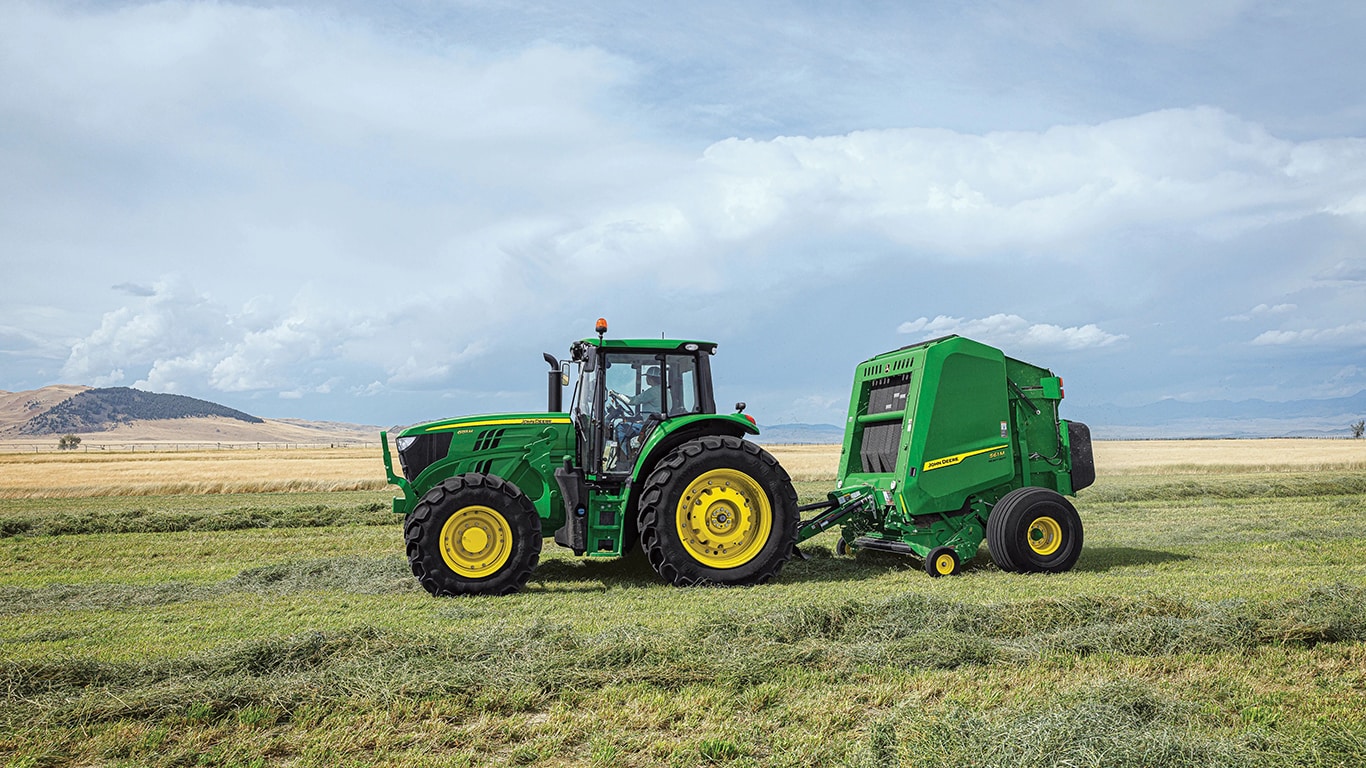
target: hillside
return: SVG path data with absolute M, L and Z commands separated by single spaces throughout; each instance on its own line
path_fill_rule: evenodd
M 208 401 L 176 395 L 161 395 L 123 388 L 99 389 L 73 385 L 57 385 L 24 392 L 0 392 L 0 443 L 11 448 L 53 447 L 59 434 L 76 434 L 87 448 L 113 447 L 137 444 L 347 444 L 377 441 L 378 428 L 351 424 L 284 419 L 264 419 Z
M 20 434 L 34 436 L 106 431 L 117 426 L 135 422 L 207 417 L 217 417 L 257 424 L 264 422 L 258 417 L 211 402 L 181 395 L 152 393 L 124 387 L 85 390 L 32 417 L 17 428 Z

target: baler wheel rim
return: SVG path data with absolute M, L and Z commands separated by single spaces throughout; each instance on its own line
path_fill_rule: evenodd
M 1059 549 L 1063 542 L 1063 530 L 1061 524 L 1051 516 L 1044 515 L 1035 519 L 1029 524 L 1026 537 L 1031 549 L 1040 556 L 1046 556 L 1051 555 Z
M 952 555 L 945 553 L 941 553 L 934 561 L 934 566 L 937 572 L 943 575 L 948 575 L 953 572 L 955 564 Z
M 955 574 L 959 572 L 961 564 L 956 551 L 951 546 L 939 546 L 929 552 L 924 561 L 924 568 L 927 574 L 936 578 Z

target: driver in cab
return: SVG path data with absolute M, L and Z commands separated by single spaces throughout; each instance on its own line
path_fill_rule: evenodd
M 645 371 L 646 388 L 625 401 L 635 409 L 635 418 L 625 418 L 616 424 L 617 442 L 624 454 L 634 453 L 629 446 L 629 441 L 641 433 L 646 415 L 660 411 L 662 403 L 660 387 L 661 381 L 659 366 L 652 366 Z

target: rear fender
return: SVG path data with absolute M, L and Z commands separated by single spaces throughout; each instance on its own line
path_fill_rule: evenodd
M 740 437 L 759 434 L 759 429 L 745 417 L 738 414 L 694 414 L 672 418 L 660 423 L 649 433 L 635 466 L 626 509 L 627 520 L 633 524 L 638 514 L 637 502 L 647 479 L 656 464 L 678 446 L 690 440 L 709 435 L 725 435 Z
M 641 481 L 657 461 L 679 444 L 703 435 L 715 434 L 742 437 L 746 434 L 759 435 L 759 429 L 741 414 L 691 414 L 662 421 L 651 431 L 640 451 L 633 476 Z

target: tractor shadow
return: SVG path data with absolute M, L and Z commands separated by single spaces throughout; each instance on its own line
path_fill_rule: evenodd
M 604 592 L 615 589 L 656 588 L 664 583 L 642 555 L 634 553 L 625 557 L 606 559 L 548 559 L 539 563 L 528 583 L 529 589 L 560 592 Z M 878 578 L 891 574 L 907 572 L 923 573 L 923 564 L 918 558 L 902 554 L 862 550 L 851 556 L 836 556 L 829 546 L 806 544 L 798 550 L 805 556 L 795 555 L 786 563 L 778 579 L 783 583 L 828 582 L 852 582 Z M 1127 547 L 1084 548 L 1074 572 L 1101 573 L 1117 569 L 1174 563 L 1194 559 L 1191 555 Z M 963 565 L 964 573 L 996 569 L 988 552 L 984 547 L 977 557 Z
M 1147 566 L 1186 561 L 1193 559 L 1192 555 L 1180 554 L 1157 550 L 1150 550 L 1125 547 L 1109 547 L 1085 548 L 1073 570 L 1081 572 L 1105 572 L 1116 569 L 1138 566 Z
M 627 588 L 656 588 L 664 583 L 642 554 L 633 553 L 629 556 L 608 559 L 566 558 L 545 559 L 539 563 L 528 581 L 529 589 L 561 592 L 599 592 Z M 921 570 L 921 562 L 915 558 L 893 553 L 861 551 L 854 556 L 835 556 L 828 546 L 807 544 L 799 549 L 806 556 L 794 555 L 785 564 L 777 580 L 786 583 L 856 581 L 876 578 L 894 572 Z
M 603 592 L 613 589 L 654 587 L 663 583 L 642 554 L 634 553 L 628 556 L 606 559 L 550 559 L 541 561 L 534 570 L 528 582 L 529 588 L 560 592 Z

